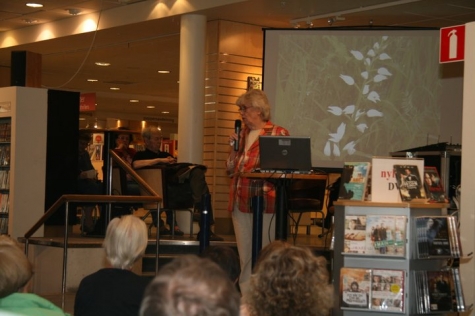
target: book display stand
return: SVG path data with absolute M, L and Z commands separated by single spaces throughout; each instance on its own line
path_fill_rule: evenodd
M 334 240 L 334 272 L 335 298 L 334 315 L 387 315 L 388 313 L 408 315 L 421 314 L 447 314 L 466 310 L 458 269 L 448 267 L 448 263 L 461 256 L 460 245 L 454 218 L 446 215 L 448 204 L 440 203 L 399 202 L 395 203 L 348 201 L 335 201 Z M 447 297 L 454 298 L 447 303 Z M 438 232 L 432 232 L 436 227 Z

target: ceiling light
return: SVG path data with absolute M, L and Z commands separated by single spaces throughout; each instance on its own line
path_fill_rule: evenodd
M 81 10 L 77 9 L 66 9 L 67 12 L 71 15 L 79 15 L 81 12 Z
M 102 66 L 106 67 L 104 66 L 110 66 L 110 63 L 106 62 L 95 62 L 95 65 Z
M 31 24 L 36 23 L 39 21 L 36 19 L 23 19 L 21 20 L 28 24 Z
M 43 4 L 37 3 L 27 3 L 26 6 L 34 8 L 39 8 L 43 7 Z
M 95 79 L 87 79 L 88 82 L 96 82 L 99 80 Z
M 117 91 L 121 89 L 118 87 L 110 87 L 110 91 L 111 90 Z
M 163 111 L 160 113 L 164 114 L 168 114 L 171 112 L 167 111 Z
M 153 109 L 156 107 L 152 105 L 145 107 L 149 109 Z
M 140 101 L 136 99 L 132 99 L 128 102 L 134 103 L 138 103 Z
M 159 70 L 158 73 L 163 74 L 168 74 L 171 72 L 167 70 Z

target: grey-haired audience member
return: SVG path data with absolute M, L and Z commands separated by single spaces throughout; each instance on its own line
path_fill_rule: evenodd
M 109 266 L 85 277 L 80 284 L 76 296 L 74 310 L 74 316 L 89 315 L 132 315 L 136 316 L 146 287 L 150 280 L 131 271 L 135 262 L 143 257 L 148 241 L 148 234 L 146 224 L 138 217 L 130 215 L 119 218 L 115 218 L 109 223 L 103 245 Z
M 240 295 L 234 285 L 226 274 L 217 264 L 206 258 L 201 258 L 194 255 L 186 255 L 175 259 L 163 267 L 158 274 L 146 289 L 139 313 L 140 316 L 208 316 L 214 315 L 218 316 L 238 316 L 240 312 Z

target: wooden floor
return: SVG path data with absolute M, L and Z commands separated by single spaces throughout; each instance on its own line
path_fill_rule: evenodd
M 331 233 L 321 238 L 317 237 L 321 232 L 321 228 L 317 227 L 311 227 L 309 236 L 307 235 L 305 227 L 301 227 L 298 235 L 289 235 L 287 240 L 296 245 L 307 246 L 318 252 L 330 252 Z M 86 248 L 94 248 L 101 247 L 104 238 L 96 237 L 85 237 L 80 235 L 79 227 L 75 227 L 70 235 L 68 247 L 73 248 L 77 247 Z M 186 235 L 181 237 L 176 236 L 173 238 L 170 236 L 165 236 L 161 238 L 160 245 L 200 245 L 196 239 L 196 235 L 192 237 Z M 56 247 L 62 247 L 64 241 L 64 237 L 50 237 L 48 238 L 32 238 L 31 243 L 46 245 L 50 245 Z M 75 293 L 66 293 L 64 310 L 73 316 Z M 223 245 L 236 246 L 235 235 L 220 235 L 225 241 L 219 242 L 210 241 L 210 245 Z M 56 295 L 47 295 L 43 297 L 49 300 L 58 306 L 62 306 L 62 297 L 60 292 Z M 156 237 L 155 230 L 152 230 L 149 242 L 153 244 Z

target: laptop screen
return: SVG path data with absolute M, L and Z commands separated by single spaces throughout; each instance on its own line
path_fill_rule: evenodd
M 291 172 L 308 172 L 312 170 L 311 161 L 311 146 L 310 137 L 288 136 L 260 136 L 259 140 L 260 152 L 260 167 L 261 171 L 267 171 L 272 172 L 276 171 Z

